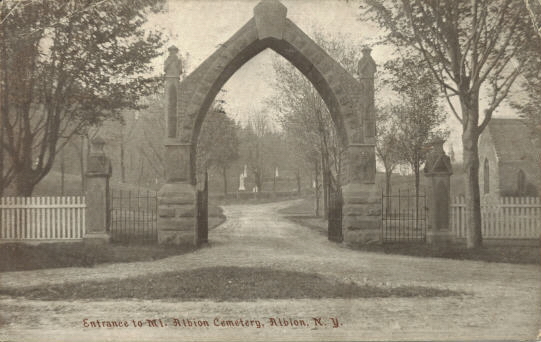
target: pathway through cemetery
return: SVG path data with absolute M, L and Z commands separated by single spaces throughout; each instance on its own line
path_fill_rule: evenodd
M 541 273 L 538 266 L 502 264 L 389 255 L 355 251 L 327 241 L 326 237 L 282 218 L 277 211 L 292 202 L 281 202 L 258 205 L 234 205 L 225 207 L 227 222 L 209 233 L 210 246 L 192 253 L 150 262 L 103 265 L 92 268 L 73 268 L 5 273 L 0 274 L 0 287 L 14 287 L 129 277 L 139 275 L 214 266 L 264 266 L 278 269 L 317 273 L 333 279 L 385 287 L 405 285 L 414 285 L 461 291 L 469 294 L 442 298 L 403 298 L 258 300 L 246 302 L 216 302 L 208 301 L 174 302 L 170 300 L 118 300 L 42 301 L 0 297 L 0 340 L 51 341 L 81 341 L 126 340 L 149 341 L 176 340 L 339 340 L 484 339 L 534 339 L 541 327 Z M 172 322 L 173 318 L 210 321 L 211 327 L 151 327 L 83 328 L 83 320 L 132 320 L 161 319 Z M 214 320 L 260 320 L 266 327 L 213 327 Z M 269 324 L 269 318 L 308 321 L 311 325 L 307 327 L 273 326 Z M 326 326 L 316 326 L 311 318 L 321 318 Z M 330 318 L 336 318 L 340 324 L 333 329 Z M 292 288 L 296 284 L 281 284 Z

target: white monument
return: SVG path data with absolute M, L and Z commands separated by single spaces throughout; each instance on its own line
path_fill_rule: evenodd
M 244 182 L 246 177 L 241 173 L 239 177 L 239 189 L 237 190 L 242 191 L 246 191 Z
M 247 166 L 245 163 L 243 172 L 240 174 L 239 179 L 239 187 L 238 191 L 246 191 L 245 186 L 245 180 L 247 177 Z

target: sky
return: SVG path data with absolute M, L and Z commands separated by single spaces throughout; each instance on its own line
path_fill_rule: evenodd
M 164 54 L 156 63 L 156 68 L 160 71 L 167 54 L 167 47 L 173 44 L 179 48 L 181 54 L 187 61 L 185 67 L 186 75 L 191 72 L 217 49 L 219 45 L 227 40 L 249 20 L 253 17 L 253 10 L 259 0 L 198 0 L 168 0 L 167 11 L 150 17 L 148 24 L 150 28 L 159 29 L 166 33 L 170 40 L 164 48 Z M 339 34 L 349 40 L 355 45 L 373 45 L 381 32 L 376 24 L 359 20 L 359 1 L 331 0 L 280 0 L 288 9 L 287 16 L 309 36 L 313 36 L 314 32 L 322 32 L 331 36 Z M 272 84 L 275 76 L 272 66 L 274 51 L 267 49 L 250 60 L 233 75 L 223 87 L 226 92 L 221 95 L 226 102 L 226 110 L 231 117 L 242 122 L 248 121 L 252 113 L 263 110 L 266 106 L 266 99 L 273 94 Z M 447 124 L 451 130 L 451 135 L 448 141 L 447 148 L 452 145 L 457 157 L 460 157 L 461 146 L 460 137 L 462 129 L 460 123 L 449 112 Z M 379 45 L 373 47 L 372 55 L 379 67 L 392 55 L 392 49 Z M 515 117 L 514 111 L 505 105 L 493 116 L 498 117 Z M 376 97 L 376 103 L 381 100 Z M 274 114 L 269 109 L 269 115 Z

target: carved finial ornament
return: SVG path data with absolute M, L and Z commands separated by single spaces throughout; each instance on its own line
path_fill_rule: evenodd
M 359 60 L 357 73 L 358 73 L 359 78 L 373 78 L 375 73 L 377 69 L 376 64 L 372 57 L 371 56 L 371 48 L 365 46 L 362 50 L 363 55 L 361 59 Z
M 169 52 L 169 55 L 166 60 L 164 66 L 165 77 L 179 78 L 182 72 L 182 65 L 181 61 L 177 55 L 179 50 L 176 46 L 172 45 L 172 46 L 168 48 Z

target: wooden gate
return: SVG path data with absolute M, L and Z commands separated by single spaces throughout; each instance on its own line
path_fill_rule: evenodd
M 204 243 L 208 243 L 208 171 L 205 174 L 204 186 L 202 190 L 198 190 L 196 194 L 196 200 L 197 222 L 197 244 L 199 245 Z
M 342 197 L 341 186 L 337 182 L 331 173 L 329 173 L 328 182 L 328 240 L 336 242 L 343 242 L 342 225 L 342 213 L 343 201 Z

